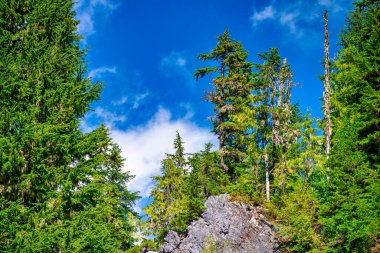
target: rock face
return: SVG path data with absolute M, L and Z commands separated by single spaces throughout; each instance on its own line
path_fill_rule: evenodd
M 275 238 L 276 228 L 267 221 L 257 208 L 251 207 L 239 202 L 230 202 L 228 195 L 211 196 L 205 203 L 206 209 L 201 218 L 191 223 L 188 230 L 188 234 L 184 238 L 179 237 L 176 232 L 170 231 L 165 238 L 165 241 L 161 248 L 160 253 L 199 253 L 203 252 L 228 253 L 268 253 L 279 252 L 277 249 L 278 244 Z

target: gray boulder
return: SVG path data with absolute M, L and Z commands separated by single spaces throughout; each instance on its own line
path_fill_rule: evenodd
M 261 213 L 259 208 L 252 207 L 240 202 L 231 202 L 228 195 L 213 196 L 205 202 L 206 209 L 201 218 L 192 222 L 188 229 L 187 235 L 181 238 L 176 232 L 170 231 L 165 238 L 159 253 L 199 253 L 204 252 L 227 253 L 270 253 L 277 252 L 278 243 L 275 237 L 276 229 L 271 223 L 267 221 Z

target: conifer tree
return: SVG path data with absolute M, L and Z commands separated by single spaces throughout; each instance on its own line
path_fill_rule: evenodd
M 279 222 L 278 224 L 281 229 L 278 235 L 281 241 L 281 247 L 292 252 L 306 252 L 320 247 L 321 243 L 318 234 L 313 228 L 316 223 L 315 212 L 317 204 L 311 185 L 312 179 L 321 169 L 323 158 L 321 140 L 318 136 L 314 121 L 308 115 L 302 115 L 297 104 L 291 104 L 291 90 L 295 85 L 291 68 L 285 59 L 281 59 L 277 48 L 273 48 L 259 56 L 263 62 L 255 65 L 258 71 L 255 76 L 251 107 L 246 109 L 241 117 L 251 123 L 250 130 L 252 134 L 248 150 L 250 158 L 249 164 L 256 171 L 251 177 L 257 185 L 264 185 L 265 206 L 269 210 L 267 215 L 271 215 Z M 253 199 L 258 202 L 264 202 L 256 197 L 261 195 L 253 192 Z M 256 191 L 261 189 L 256 186 Z
M 321 221 L 324 226 L 324 234 L 329 244 L 328 252 L 375 252 L 379 251 L 380 190 L 379 166 L 380 162 L 380 116 L 379 112 L 380 104 L 379 78 L 380 68 L 380 29 L 379 22 L 380 18 L 379 1 L 371 1 L 363 0 L 354 3 L 354 10 L 349 14 L 348 24 L 342 34 L 340 43 L 342 47 L 336 59 L 333 63 L 331 105 L 332 103 L 332 121 L 334 128 L 331 153 L 329 164 L 331 169 L 330 178 L 321 194 Z
M 80 129 L 80 121 L 88 109 L 91 102 L 99 98 L 101 83 L 94 84 L 86 77 L 85 52 L 79 48 L 80 37 L 77 33 L 77 22 L 74 18 L 73 2 L 68 0 L 53 1 L 1 1 L 0 8 L 0 166 L 0 252 L 119 252 L 128 248 L 134 242 L 131 236 L 132 228 L 129 218 L 136 195 L 128 191 L 125 183 L 132 177 L 127 173 L 123 173 L 121 169 L 123 163 L 118 146 L 109 138 L 108 130 L 103 126 L 88 133 L 83 133 Z
M 184 191 L 183 187 L 187 177 L 188 176 L 184 167 L 187 163 L 185 158 L 182 138 L 178 132 L 177 133 L 173 145 L 175 151 L 174 154 L 167 154 L 165 159 L 162 162 L 161 175 L 156 176 L 153 178 L 156 183 L 150 195 L 153 199 L 152 204 L 144 209 L 144 210 L 148 217 L 147 221 L 145 223 L 149 234 L 157 235 L 158 242 L 161 242 L 168 231 L 173 230 L 178 232 L 182 232 L 185 226 L 182 219 L 178 219 L 182 209 L 184 198 Z
M 182 137 L 180 135 L 178 131 L 176 133 L 176 136 L 173 143 L 175 154 L 172 155 L 168 154 L 169 157 L 171 157 L 178 168 L 184 168 L 186 164 L 186 162 L 183 144 L 185 143 L 182 141 Z M 183 170 L 184 172 L 186 171 L 184 170 Z
M 206 144 L 205 150 L 196 153 L 187 158 L 184 154 L 183 143 L 178 131 L 173 144 L 174 148 L 174 154 L 167 154 L 162 163 L 161 175 L 153 177 L 155 184 L 150 196 L 153 200 L 151 205 L 147 206 L 144 210 L 147 216 L 147 219 L 144 226 L 147 234 L 156 235 L 155 243 L 160 245 L 168 231 L 172 230 L 180 234 L 184 234 L 187 230 L 188 225 L 194 220 L 198 219 L 204 210 L 204 203 L 207 197 L 225 192 L 229 184 L 228 175 L 217 165 L 219 161 L 219 157 L 217 152 L 211 152 L 212 144 Z M 183 161 L 182 166 L 178 166 L 177 161 Z
M 201 215 L 204 210 L 204 204 L 206 197 L 203 191 L 203 183 L 202 185 L 203 176 L 201 172 L 199 167 L 195 166 L 191 166 L 191 170 L 188 175 L 185 179 L 182 186 L 183 196 L 181 205 L 181 209 L 179 215 L 174 219 L 176 219 L 175 223 L 181 226 L 181 232 L 187 231 L 187 226 L 193 221 L 198 219 Z
M 245 136 L 246 129 L 233 120 L 233 116 L 239 112 L 242 104 L 249 103 L 248 97 L 249 97 L 251 90 L 250 84 L 251 78 L 252 64 L 246 60 L 248 54 L 243 48 L 241 44 L 230 37 L 229 32 L 225 31 L 223 34 L 217 37 L 217 45 L 211 53 L 204 54 L 200 54 L 199 58 L 204 61 L 212 60 L 217 62 L 220 65 L 213 67 L 208 67 L 196 70 L 195 76 L 197 79 L 213 73 L 218 73 L 218 76 L 213 79 L 213 90 L 207 93 L 206 99 L 214 104 L 215 116 L 210 118 L 214 126 L 214 131 L 217 135 L 219 140 L 220 161 L 221 167 L 233 177 L 235 177 L 234 167 L 243 159 L 246 147 L 241 144 L 242 140 Z
M 228 176 L 218 165 L 220 160 L 218 151 L 211 151 L 212 145 L 211 143 L 207 143 L 202 151 L 196 153 L 189 157 L 189 163 L 191 171 L 189 181 L 188 179 L 190 185 L 198 184 L 200 187 L 201 195 L 207 198 L 208 197 L 213 195 L 217 195 L 226 192 L 230 185 Z M 200 181 L 197 179 L 199 177 Z
M 323 171 L 325 152 L 323 145 L 323 137 L 317 135 L 316 120 L 311 118 L 309 114 L 302 115 L 298 108 L 294 106 L 292 115 L 286 137 L 290 137 L 290 141 L 288 141 L 283 148 L 281 158 L 278 162 L 277 169 L 274 171 L 272 201 L 268 208 L 270 208 L 280 228 L 278 235 L 281 242 L 280 248 L 292 252 L 321 252 L 322 242 L 320 234 L 315 228 L 318 228 L 318 222 L 315 214 L 318 207 L 318 203 L 314 189 L 314 183 L 319 180 Z
M 290 143 L 294 142 L 295 134 L 290 127 L 293 109 L 290 103 L 291 88 L 294 84 L 290 67 L 287 63 L 286 59 L 282 60 L 276 48 L 272 48 L 270 51 L 259 55 L 260 59 L 265 62 L 256 65 L 258 71 L 256 80 L 257 86 L 254 93 L 255 99 L 255 109 L 256 113 L 255 117 L 260 123 L 256 125 L 256 135 L 258 139 L 256 139 L 255 146 L 259 147 L 262 151 L 262 163 L 265 169 L 265 189 L 267 202 L 270 200 L 270 186 L 271 174 L 277 169 L 281 170 L 280 176 L 284 179 L 284 154 Z M 279 182 L 284 185 L 284 181 Z

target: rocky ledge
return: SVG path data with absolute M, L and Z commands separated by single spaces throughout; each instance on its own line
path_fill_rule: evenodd
M 275 237 L 276 229 L 261 213 L 259 208 L 246 205 L 246 204 L 234 201 L 230 201 L 228 195 L 211 196 L 205 203 L 206 209 L 201 218 L 191 223 L 186 236 L 180 237 L 175 231 L 170 231 L 165 238 L 165 241 L 160 250 L 160 253 L 199 253 L 203 252 L 232 253 L 272 253 L 277 252 L 278 243 Z

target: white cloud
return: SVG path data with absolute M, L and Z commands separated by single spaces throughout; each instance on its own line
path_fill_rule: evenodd
M 289 28 L 290 33 L 294 35 L 298 38 L 302 37 L 303 33 L 303 30 L 298 28 L 296 24 L 299 14 L 296 12 L 292 12 L 286 13 L 288 12 L 282 12 L 280 15 L 280 21 L 281 25 L 286 26 Z
M 132 175 L 136 176 L 129 184 L 130 190 L 135 191 L 140 191 L 141 196 L 145 197 L 149 196 L 152 183 L 151 177 L 160 173 L 161 161 L 165 157 L 165 153 L 169 153 L 173 152 L 172 145 L 177 129 L 185 142 L 184 146 L 186 152 L 196 152 L 203 149 L 205 143 L 209 142 L 216 143 L 216 139 L 214 135 L 210 133 L 209 129 L 200 127 L 186 118 L 173 119 L 171 114 L 167 109 L 160 108 L 154 116 L 148 123 L 126 131 L 112 127 L 110 129 L 112 138 L 120 147 L 122 151 L 122 156 L 126 158 L 124 169 L 126 171 L 130 171 Z
M 149 97 L 149 92 L 145 92 L 145 93 L 140 94 L 134 97 L 134 101 L 132 107 L 132 109 L 137 109 L 140 105 L 141 101 L 145 99 L 148 95 Z
M 279 24 L 283 29 L 284 27 L 286 32 L 290 32 L 293 35 L 298 39 L 303 36 L 303 30 L 298 25 L 299 19 L 304 18 L 299 16 L 299 10 L 304 8 L 302 2 L 297 2 L 294 4 L 285 6 L 281 6 L 280 4 L 266 6 L 262 11 L 258 12 L 254 12 L 250 19 L 252 20 L 253 27 L 257 26 L 259 22 L 270 19 L 273 22 Z M 276 11 L 280 9 L 282 11 Z M 328 0 L 321 0 L 326 1 Z
M 92 18 L 92 13 L 88 12 L 83 12 L 85 13 L 81 13 L 77 16 L 80 22 L 78 26 L 78 31 L 82 36 L 86 37 L 94 33 L 95 32 L 93 19 Z
M 284 35 L 284 41 L 294 40 L 307 39 L 308 43 L 303 40 L 303 45 L 311 45 L 320 35 L 320 29 L 323 29 L 323 21 L 322 14 L 326 8 L 331 13 L 337 13 L 346 10 L 352 6 L 352 0 L 323 0 L 303 1 L 299 0 L 295 1 L 283 1 L 271 0 L 269 5 L 259 11 L 255 10 L 250 18 L 254 30 L 259 28 L 258 24 L 267 21 L 270 26 L 264 25 L 265 29 L 281 28 L 282 32 Z M 331 18 L 333 19 L 339 14 L 331 15 Z M 303 35 L 307 34 L 307 38 Z
M 141 104 L 142 101 L 150 95 L 150 93 L 151 92 L 147 91 L 130 97 L 126 96 L 123 96 L 119 99 L 111 102 L 113 106 L 118 107 L 124 105 L 128 102 L 129 103 L 127 107 L 131 109 L 131 110 L 135 110 L 139 108 Z
M 161 63 L 161 67 L 164 68 L 170 68 L 185 69 L 187 61 L 185 57 L 180 53 L 178 52 L 172 51 L 169 55 L 162 58 Z
M 267 19 L 274 19 L 275 15 L 275 11 L 271 5 L 266 7 L 262 10 L 263 11 L 257 12 L 255 11 L 253 15 L 251 17 L 252 22 L 253 20 L 253 24 L 255 27 L 258 23 Z
M 106 122 L 104 123 L 109 127 L 113 127 L 116 122 L 122 122 L 126 121 L 127 118 L 124 115 L 120 116 L 116 114 L 101 107 L 96 107 L 93 113 L 99 118 L 100 118 L 102 122 Z
M 118 100 L 110 102 L 115 106 L 120 106 L 125 104 L 128 100 L 128 96 L 124 96 L 122 97 Z
M 112 11 L 118 7 L 109 0 L 79 0 L 73 9 L 77 12 L 77 18 L 80 22 L 78 26 L 78 32 L 85 38 L 95 33 L 94 18 L 96 16 L 100 17 L 104 17 L 104 16 Z M 102 15 L 97 15 L 100 10 L 103 11 Z
M 100 67 L 95 69 L 94 69 L 89 72 L 88 77 L 91 78 L 99 78 L 105 73 L 110 73 L 115 74 L 117 72 L 116 67 Z

